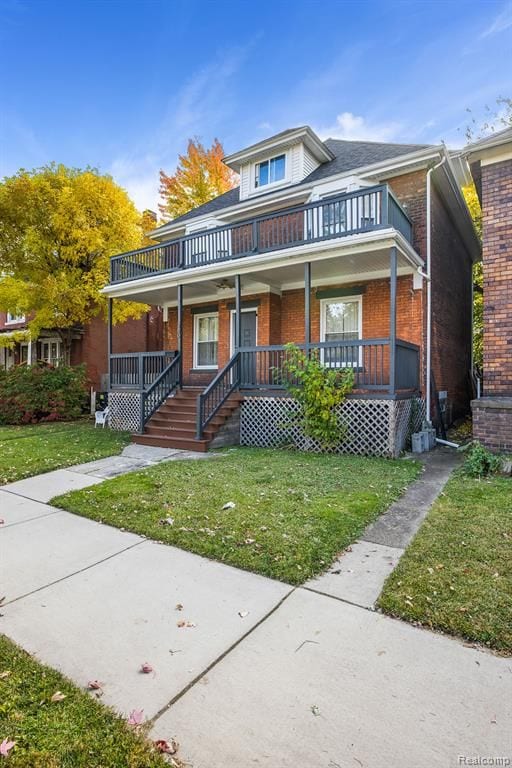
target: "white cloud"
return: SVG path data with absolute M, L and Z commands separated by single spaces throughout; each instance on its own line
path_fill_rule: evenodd
M 362 116 L 354 114 L 350 112 L 344 112 L 337 115 L 335 124 L 325 128 L 318 129 L 317 132 L 322 139 L 333 138 L 349 140 L 388 141 L 396 140 L 403 128 L 401 124 L 397 122 L 386 122 L 380 123 L 369 120 Z
M 490 25 L 490 26 L 485 29 L 480 36 L 481 39 L 500 33 L 512 27 L 512 3 L 508 3 L 503 9 L 495 18 Z

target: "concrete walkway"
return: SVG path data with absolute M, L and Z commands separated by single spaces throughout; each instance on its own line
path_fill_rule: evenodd
M 103 682 L 103 701 L 124 713 L 141 708 L 152 724 L 154 737 L 176 737 L 181 744 L 180 756 L 195 768 L 307 768 L 425 768 L 466 765 L 459 758 L 512 757 L 512 661 L 385 617 L 368 608 L 403 547 L 427 510 L 427 499 L 449 474 L 446 457 L 437 453 L 428 459 L 422 479 L 324 576 L 298 589 L 54 509 L 46 503 L 52 495 L 91 484 L 126 469 L 126 460 L 155 462 L 165 457 L 125 456 L 110 464 L 76 467 L 5 486 L 0 491 L 1 515 L 6 521 L 0 530 L 0 592 L 4 597 L 0 630 L 43 661 L 67 674 L 81 687 L 93 678 Z M 154 666 L 154 675 L 138 672 L 143 661 Z

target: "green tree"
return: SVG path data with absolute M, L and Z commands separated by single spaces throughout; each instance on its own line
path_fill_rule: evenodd
M 107 300 L 99 291 L 109 280 L 109 258 L 119 252 L 139 248 L 143 237 L 140 216 L 125 191 L 108 176 L 91 169 L 82 170 L 52 164 L 32 171 L 22 170 L 0 182 L 0 275 L 0 310 L 26 315 L 29 319 L 29 332 L 35 339 L 44 327 L 60 331 L 65 347 L 69 349 L 73 328 L 84 325 L 94 316 L 105 311 Z M 140 317 L 146 309 L 145 305 L 126 302 L 115 302 L 115 321 L 119 322 L 131 317 Z
M 473 268 L 473 347 L 474 363 L 478 368 L 482 369 L 483 363 L 483 275 L 482 262 L 478 262 Z M 474 223 L 475 229 L 480 239 L 482 236 L 482 212 L 475 185 L 472 183 L 462 189 L 467 204 Z
M 216 138 L 210 148 L 206 149 L 198 138 L 189 139 L 186 154 L 179 156 L 176 172 L 172 175 L 168 175 L 161 169 L 160 174 L 160 194 L 163 200 L 159 207 L 162 216 L 167 219 L 173 219 L 188 212 L 194 208 L 205 203 L 231 189 L 237 185 L 237 176 L 222 162 L 224 151 L 221 143 Z

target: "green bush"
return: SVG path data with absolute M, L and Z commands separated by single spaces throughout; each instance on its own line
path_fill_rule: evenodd
M 466 452 L 466 457 L 462 469 L 463 473 L 471 477 L 482 477 L 499 472 L 501 468 L 502 462 L 501 458 L 488 450 L 482 444 L 477 441 L 473 441 L 459 450 Z
M 0 424 L 20 424 L 73 419 L 80 416 L 86 402 L 86 377 L 84 365 L 73 367 L 62 365 L 56 367 L 44 364 L 32 365 L 34 366 L 21 365 L 13 367 L 6 371 L 0 369 Z
M 318 441 L 323 448 L 333 447 L 344 437 L 345 429 L 338 416 L 337 409 L 354 386 L 354 372 L 351 367 L 343 368 L 331 368 L 322 364 L 317 349 L 307 355 L 294 344 L 286 344 L 286 356 L 282 364 L 284 385 L 290 394 L 297 400 L 301 407 L 300 420 L 304 434 Z

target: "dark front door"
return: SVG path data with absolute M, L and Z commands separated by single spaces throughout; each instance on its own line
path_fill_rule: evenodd
M 242 386 L 252 386 L 256 385 L 256 352 L 243 352 L 243 347 L 256 347 L 257 341 L 257 315 L 256 311 L 246 311 L 241 313 L 241 337 L 242 357 L 241 362 Z M 233 332 L 234 346 L 236 349 L 236 339 L 235 337 L 236 317 L 233 313 Z

